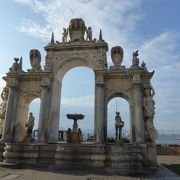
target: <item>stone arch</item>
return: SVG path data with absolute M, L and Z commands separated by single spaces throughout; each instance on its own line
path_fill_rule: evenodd
M 105 118 L 106 116 L 106 122 L 107 124 L 107 119 L 108 115 L 107 117 L 108 109 L 108 103 L 114 98 L 118 97 L 122 98 L 127 101 L 127 102 L 129 105 L 129 110 L 130 128 L 129 126 L 130 134 L 130 143 L 133 143 L 134 141 L 133 136 L 134 138 L 135 128 L 133 120 L 133 101 L 130 93 L 126 92 L 122 90 L 117 91 L 119 90 L 116 91 L 110 91 L 106 97 L 106 106 L 105 104 L 106 108 L 105 106 L 106 109 L 105 114 L 106 112 Z
M 53 84 L 52 95 L 51 100 L 52 98 L 51 107 L 51 115 L 50 115 L 52 119 L 55 119 L 53 124 L 51 124 L 49 137 L 49 141 L 53 141 L 51 140 L 56 138 L 53 137 L 59 137 L 57 135 L 53 134 L 58 132 L 59 125 L 60 111 L 61 93 L 62 83 L 64 75 L 71 69 L 77 67 L 86 67 L 90 69 L 94 72 L 95 70 L 95 66 L 90 58 L 86 57 L 71 57 L 69 56 L 62 60 L 62 62 L 58 64 L 55 73 Z
M 63 59 L 61 63 L 57 66 L 56 75 L 55 73 L 55 78 L 61 81 L 62 81 L 63 78 L 66 73 L 67 72 L 71 69 L 77 67 L 86 67 L 92 70 L 93 72 L 95 68 L 94 64 L 90 63 L 92 61 L 87 57 L 67 57 Z
M 84 103 L 85 102 L 89 103 L 88 101 L 84 101 L 81 97 L 82 96 L 87 97 L 85 96 L 93 95 L 93 97 L 95 93 L 94 82 L 94 75 L 93 70 L 84 66 L 77 66 L 79 67 L 74 67 L 67 71 L 64 76 L 62 82 L 61 100 L 60 111 L 60 117 L 59 121 L 60 123 L 60 127 L 67 128 L 65 129 L 73 127 L 72 126 L 72 121 L 68 121 L 68 123 L 67 124 L 66 114 L 69 113 L 75 113 L 73 112 L 81 113 L 85 115 L 85 119 L 82 121 L 78 121 L 78 124 L 80 128 L 85 128 L 85 127 L 92 132 L 93 132 L 94 127 L 92 127 L 94 125 L 94 116 L 93 118 L 94 113 L 94 109 L 95 101 L 92 97 L 91 106 L 88 106 L 88 110 L 87 107 Z M 63 98 L 67 98 L 67 95 L 70 95 L 72 99 L 73 98 L 81 98 L 77 101 L 79 102 L 78 105 L 77 106 L 77 102 L 71 106 L 70 107 L 63 104 L 62 101 Z M 68 81 L 72 78 L 73 78 L 72 87 L 74 92 L 72 96 L 71 93 L 71 89 L 69 89 L 67 94 L 66 88 L 70 86 L 70 81 Z M 81 87 L 81 85 L 81 81 L 88 81 L 88 85 L 83 83 Z M 90 123 L 91 127 L 90 127 L 86 125 Z M 62 96 L 66 93 L 66 97 Z M 83 94 L 79 93 L 82 92 Z M 80 71 L 80 76 L 79 74 Z
M 23 135 L 25 135 L 25 131 L 24 124 L 26 123 L 28 116 L 29 107 L 32 101 L 38 98 L 40 99 L 40 93 L 36 92 L 24 92 L 20 97 L 19 95 L 19 99 L 17 109 L 17 114 L 16 118 L 15 127 L 14 126 L 15 130 L 15 141 L 19 142 L 23 142 L 22 141 L 24 137 Z

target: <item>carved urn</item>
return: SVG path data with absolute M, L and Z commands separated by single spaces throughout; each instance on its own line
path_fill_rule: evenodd
M 121 66 L 121 65 L 123 58 L 123 53 L 124 55 L 123 50 L 120 46 L 116 46 L 112 48 L 111 51 L 111 57 L 114 64 L 114 66 Z
M 84 21 L 81 19 L 75 18 L 77 19 L 72 19 L 69 24 L 69 32 L 70 40 L 73 42 L 79 41 L 83 41 L 84 40 L 85 30 L 86 32 L 86 27 Z

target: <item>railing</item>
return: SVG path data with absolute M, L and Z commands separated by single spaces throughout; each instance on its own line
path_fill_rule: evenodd
M 170 144 L 180 145 L 180 130 L 158 130 L 158 135 L 156 140 L 156 144 L 165 145 L 172 145 Z M 94 139 L 94 131 L 92 130 L 84 130 L 82 136 L 83 134 L 83 141 L 93 141 Z M 66 140 L 66 134 L 65 130 L 63 135 L 60 131 L 59 134 L 59 140 L 61 141 Z M 122 138 L 128 138 L 129 134 L 128 130 L 122 130 Z M 108 133 L 108 138 L 115 138 L 115 132 L 112 131 Z M 33 136 L 35 139 L 36 141 L 38 133 L 38 132 L 36 129 L 33 134 Z
M 175 144 L 176 145 L 180 145 L 180 130 L 158 130 L 158 136 L 156 140 L 156 144 L 167 145 Z

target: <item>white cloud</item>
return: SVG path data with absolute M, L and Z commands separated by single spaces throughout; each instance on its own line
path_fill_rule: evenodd
M 142 58 L 154 68 L 162 68 L 162 66 L 166 66 L 174 63 L 180 60 L 180 51 L 176 51 L 180 48 L 178 41 L 180 40 L 180 34 L 171 32 L 166 32 L 159 35 L 148 40 L 145 40 L 140 47 L 140 54 Z
M 21 26 L 17 28 L 17 30 L 27 34 L 36 38 L 40 38 L 44 40 L 44 41 L 48 41 L 50 38 L 51 30 L 50 32 L 50 27 L 48 26 L 45 27 L 30 20 L 25 20 Z
M 116 45 L 120 45 L 123 47 L 125 55 L 123 64 L 130 66 L 132 57 L 132 50 L 139 49 L 140 58 L 140 62 L 145 61 L 149 70 L 155 70 L 155 74 L 152 81 L 156 91 L 156 105 L 160 117 L 164 112 L 175 111 L 180 105 L 180 101 L 178 100 L 174 102 L 175 97 L 180 97 L 180 87 L 179 83 L 180 77 L 179 73 L 180 65 L 180 34 L 173 32 L 163 32 L 148 39 L 144 39 L 135 33 L 135 29 L 142 18 L 144 18 L 144 13 L 141 7 L 143 0 L 113 0 L 109 1 L 99 0 L 44 0 L 13 0 L 31 8 L 43 21 L 28 19 L 24 20 L 20 27 L 18 25 L 18 30 L 31 36 L 45 41 L 49 41 L 51 32 L 54 31 L 56 40 L 61 40 L 62 27 L 67 27 L 70 19 L 80 17 L 78 18 L 83 18 L 87 26 L 92 26 L 94 37 L 98 38 L 99 29 L 103 29 L 103 38 L 109 43 L 109 47 Z M 94 96 L 86 96 L 84 97 L 68 99 L 62 99 L 61 103 L 65 105 L 84 107 L 92 107 L 94 104 Z
M 70 106 L 75 106 L 85 108 L 89 107 L 93 107 L 94 105 L 94 95 L 91 95 L 82 97 L 74 98 L 65 98 L 61 100 L 61 104 L 63 105 Z
M 104 38 L 111 41 L 114 46 L 118 42 L 125 44 L 130 37 L 133 38 L 130 34 L 137 24 L 138 21 L 142 18 L 143 14 L 140 10 L 141 0 L 110 0 L 112 1 L 96 0 L 87 1 L 79 0 L 48 0 L 44 1 L 36 0 L 14 0 L 17 2 L 28 6 L 32 8 L 35 13 L 42 17 L 45 23 L 43 25 L 39 25 L 39 23 L 31 20 L 25 20 L 19 29 L 19 31 L 24 32 L 34 37 L 47 40 L 52 29 L 58 37 L 56 38 L 60 39 L 59 34 L 63 27 L 67 27 L 70 19 L 78 17 L 83 18 L 85 21 L 87 26 L 93 26 L 93 31 L 96 37 L 98 36 L 99 30 L 101 28 L 105 30 L 104 34 Z

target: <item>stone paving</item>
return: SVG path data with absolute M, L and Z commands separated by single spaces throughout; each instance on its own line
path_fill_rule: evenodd
M 0 180 L 16 179 L 19 180 L 70 180 L 154 180 L 152 179 L 161 180 L 180 180 L 180 177 L 178 176 L 174 173 L 166 168 L 162 166 L 160 166 L 159 170 L 148 176 L 142 176 L 132 177 L 128 176 L 108 175 L 97 175 L 85 172 L 86 171 L 76 171 L 70 170 L 72 171 L 51 171 L 47 171 L 44 169 L 16 169 L 12 168 L 12 169 L 8 168 L 0 167 Z M 179 163 L 180 165 L 180 156 L 158 156 L 158 159 L 160 163 L 172 164 L 174 163 L 175 164 Z

